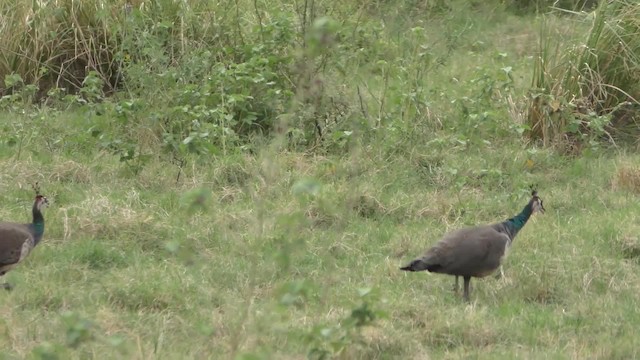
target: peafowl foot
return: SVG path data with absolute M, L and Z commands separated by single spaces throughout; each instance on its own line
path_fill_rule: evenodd
M 12 285 L 9 283 L 4 283 L 0 285 L 4 290 L 11 291 L 13 289 L 13 285 Z

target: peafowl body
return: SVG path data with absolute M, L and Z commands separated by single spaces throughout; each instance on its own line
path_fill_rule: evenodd
M 464 299 L 469 301 L 469 286 L 471 277 L 481 278 L 489 275 L 497 269 L 507 254 L 510 246 L 517 234 L 524 226 L 532 214 L 536 212 L 544 212 L 542 199 L 537 196 L 537 192 L 533 190 L 531 199 L 519 214 L 502 222 L 488 225 L 464 228 L 448 233 L 422 256 L 400 269 L 407 271 L 425 271 L 452 275 L 456 275 L 456 289 L 458 276 L 462 276 L 464 280 Z
M 12 269 L 23 260 L 42 239 L 45 227 L 45 223 L 42 211 L 49 203 L 46 197 L 37 193 L 33 204 L 32 213 L 33 218 L 31 223 L 26 224 L 7 222 L 0 222 L 0 276 L 2 276 Z M 7 283 L 1 285 L 6 289 L 10 289 L 12 286 Z

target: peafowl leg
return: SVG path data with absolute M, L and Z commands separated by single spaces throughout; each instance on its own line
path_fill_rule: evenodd
M 464 276 L 464 290 L 463 297 L 465 301 L 469 302 L 469 294 L 470 276 Z
M 10 283 L 6 282 L 1 284 L 0 283 L 0 287 L 1 287 L 5 290 L 12 290 L 13 288 L 13 287 Z M 7 271 L 1 271 L 0 273 L 0 277 L 5 275 Z

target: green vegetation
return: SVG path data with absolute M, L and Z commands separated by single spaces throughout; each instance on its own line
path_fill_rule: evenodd
M 563 37 L 559 34 L 567 27 L 542 26 L 543 32 L 540 37 L 540 55 L 536 59 L 533 80 L 533 93 L 528 119 L 532 137 L 544 140 L 545 144 L 568 145 L 580 148 L 587 140 L 607 136 L 609 141 L 614 141 L 610 131 L 619 138 L 637 137 L 635 118 L 640 97 L 639 73 L 640 63 L 640 4 L 636 2 L 618 1 L 610 3 L 604 1 L 594 12 L 582 17 L 590 26 L 587 35 L 580 33 Z
M 43 242 L 7 277 L 16 289 L 0 294 L 0 358 L 67 359 L 195 359 L 210 358 L 259 359 L 590 358 L 623 359 L 639 357 L 636 332 L 640 323 L 640 244 L 636 215 L 640 210 L 640 158 L 631 137 L 608 137 L 613 103 L 586 114 L 597 130 L 571 139 L 578 151 L 567 152 L 557 145 L 562 136 L 536 137 L 530 121 L 531 91 L 551 100 L 570 94 L 541 87 L 540 78 L 554 85 L 556 72 L 541 69 L 538 56 L 554 33 L 548 56 L 594 38 L 586 13 L 549 11 L 545 1 L 516 2 L 448 1 L 394 3 L 381 1 L 231 1 L 76 1 L 39 2 L 12 0 L 0 5 L 1 92 L 0 111 L 0 220 L 29 221 L 33 182 L 38 181 L 52 205 L 45 213 L 47 224 Z M 518 236 L 504 266 L 505 278 L 475 281 L 471 305 L 452 294 L 452 277 L 400 272 L 398 266 L 421 253 L 445 232 L 462 226 L 496 222 L 517 214 L 529 199 L 529 184 L 537 184 L 547 212 L 532 219 Z M 559 133 L 577 134 L 567 111 L 565 124 L 553 117 Z M 625 121 L 621 132 L 634 135 L 633 121 Z M 619 70 L 634 64 L 616 57 Z M 610 39 L 611 33 L 601 30 L 599 39 Z

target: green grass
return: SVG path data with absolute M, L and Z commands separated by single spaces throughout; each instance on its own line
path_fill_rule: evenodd
M 47 165 L 33 160 L 2 160 L 2 172 L 20 180 L 37 173 L 54 204 L 47 212 L 46 240 L 22 265 L 7 276 L 17 289 L 2 295 L 2 348 L 7 349 L 6 356 L 25 357 L 44 342 L 66 345 L 68 334 L 78 331 L 63 321 L 62 313 L 70 311 L 92 322 L 90 337 L 75 349 L 60 348 L 62 357 L 131 358 L 189 358 L 227 356 L 245 351 L 294 358 L 307 352 L 301 336 L 316 325 L 335 326 L 359 304 L 357 289 L 370 287 L 376 293 L 370 305 L 388 314 L 361 332 L 362 344 L 355 341 L 346 348 L 344 356 L 361 358 L 464 357 L 575 357 L 632 358 L 637 356 L 635 333 L 638 321 L 638 255 L 624 250 L 637 239 L 636 213 L 640 210 L 632 191 L 612 187 L 618 176 L 617 166 L 638 171 L 640 158 L 633 155 L 603 155 L 585 159 L 566 160 L 545 152 L 535 175 L 524 173 L 520 159 L 529 156 L 517 144 L 500 147 L 501 151 L 460 151 L 451 156 L 456 163 L 472 172 L 483 166 L 481 157 L 497 166 L 510 181 L 500 186 L 465 186 L 460 190 L 430 184 L 412 158 L 389 159 L 376 152 L 321 160 L 283 152 L 272 158 L 248 157 L 232 163 L 214 161 L 187 175 L 189 181 L 177 186 L 166 183 L 173 169 L 151 165 L 136 182 L 118 176 L 81 157 L 90 181 L 62 181 L 68 159 L 56 159 Z M 424 250 L 445 231 L 466 225 L 499 221 L 518 212 L 526 201 L 526 183 L 537 181 L 548 212 L 531 220 L 518 237 L 505 266 L 506 278 L 474 281 L 473 302 L 468 306 L 452 294 L 450 276 L 400 273 L 397 267 Z M 4 194 L 2 218 L 26 220 L 30 191 L 15 189 Z M 199 185 L 212 191 L 206 210 L 187 217 L 182 194 Z M 296 200 L 291 191 L 292 183 L 309 176 L 321 179 L 322 189 L 313 201 Z M 305 279 L 307 295 L 287 307 L 279 305 L 283 285 Z M 332 177 L 324 175 L 329 160 L 338 165 L 357 162 L 363 171 L 355 175 L 339 168 Z M 242 186 L 219 176 L 235 166 L 250 174 Z M 359 193 L 375 200 L 366 212 L 357 212 L 351 204 Z M 115 349 L 107 339 L 114 336 L 124 340 Z M 180 246 L 175 253 L 166 249 L 173 241 Z M 416 156 L 429 150 L 425 147 L 414 149 Z M 210 186 L 213 180 L 227 182 L 222 186 Z M 5 175 L 3 188 L 12 188 Z M 288 268 L 281 260 L 285 252 Z
M 90 104 L 61 110 L 26 108 L 38 115 L 0 113 L 0 128 L 11 136 L 0 140 L 0 220 L 28 221 L 32 196 L 31 183 L 38 180 L 52 204 L 45 214 L 47 225 L 44 240 L 24 262 L 5 276 L 16 288 L 0 294 L 0 358 L 119 359 L 298 359 L 326 352 L 336 359 L 581 358 L 625 359 L 640 357 L 636 331 L 640 322 L 640 249 L 637 195 L 640 191 L 640 157 L 631 149 L 593 146 L 574 158 L 528 143 L 521 137 L 524 97 L 531 79 L 538 19 L 510 15 L 501 8 L 477 5 L 410 25 L 425 27 L 409 35 L 401 21 L 376 32 L 375 14 L 362 21 L 371 56 L 385 58 L 387 69 L 365 57 L 343 59 L 347 71 L 323 73 L 328 88 L 343 90 L 348 113 L 359 113 L 362 100 L 371 125 L 381 112 L 382 127 L 361 131 L 356 125 L 349 145 L 284 149 L 281 138 L 261 137 L 249 142 L 249 150 L 203 154 L 181 153 L 186 161 L 176 182 L 179 169 L 160 145 L 155 128 L 141 112 L 123 120 L 108 109 L 122 104 L 119 99 L 102 103 L 104 114 Z M 496 222 L 518 213 L 529 199 L 529 184 L 536 184 L 548 212 L 534 216 L 519 234 L 504 265 L 505 278 L 473 280 L 470 305 L 452 293 L 453 277 L 424 273 L 405 273 L 397 269 L 438 240 L 443 233 L 463 226 Z M 125 137 L 125 127 L 151 156 L 126 162 L 105 143 Z M 428 70 L 414 52 L 422 45 L 432 46 L 427 55 L 442 58 L 438 66 Z M 375 318 L 362 327 L 355 323 L 367 314 Z M 142 97 L 143 111 L 156 111 Z M 361 85 L 361 100 L 351 83 Z M 384 74 L 391 72 L 385 88 Z

